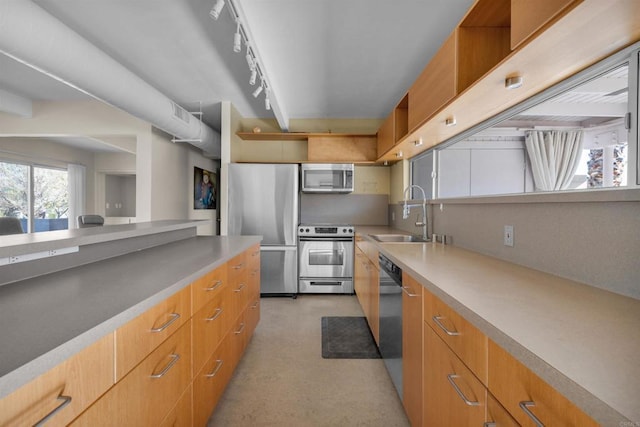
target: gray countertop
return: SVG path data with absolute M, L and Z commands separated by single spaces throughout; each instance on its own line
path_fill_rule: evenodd
M 145 222 L 78 229 L 61 230 L 45 232 L 20 234 L 0 236 L 0 259 L 8 257 L 70 247 L 101 243 L 128 238 L 148 235 L 194 227 L 198 225 L 204 225 L 211 222 L 210 220 L 163 220 L 157 221 Z
M 0 358 L 0 399 L 4 396 L 78 352 L 191 283 L 195 279 L 262 240 L 260 236 L 211 236 L 191 238 L 58 272 L 6 285 L 0 287 Z
M 542 272 L 452 246 L 435 243 L 378 243 L 365 235 L 398 232 L 387 227 L 357 227 L 358 234 L 377 245 L 378 249 L 464 317 L 602 425 L 619 426 L 629 422 L 640 423 L 640 301 Z

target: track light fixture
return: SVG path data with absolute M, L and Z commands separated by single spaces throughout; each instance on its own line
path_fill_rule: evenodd
M 241 21 L 237 20 L 237 29 L 235 35 L 234 33 L 234 38 L 233 51 L 237 53 L 241 51 L 241 41 L 242 39 L 240 29 L 240 22 Z
M 263 89 L 263 82 L 262 81 L 260 85 L 252 94 L 256 99 L 259 96 Z
M 210 12 L 210 16 L 214 19 L 217 20 L 219 17 L 219 15 L 223 8 L 225 4 L 225 0 L 217 0 Z
M 235 0 L 216 0 L 210 12 L 210 16 L 217 21 L 224 6 L 228 3 L 228 10 L 236 24 L 236 29 L 233 39 L 233 51 L 237 53 L 241 51 L 243 41 L 246 46 L 246 53 L 245 58 L 250 71 L 249 84 L 255 87 L 258 76 L 260 79 L 260 84 L 252 93 L 253 97 L 257 98 L 264 90 L 265 94 L 265 109 L 271 110 L 270 88 L 264 72 L 259 65 L 259 56 L 253 47 L 249 43 L 251 36 L 247 28 L 242 24 L 243 18 L 242 12 L 236 4 Z

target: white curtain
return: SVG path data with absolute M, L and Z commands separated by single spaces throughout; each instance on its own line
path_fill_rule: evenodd
M 533 176 L 536 189 L 543 191 L 552 191 L 566 189 L 569 185 L 575 174 L 582 151 L 583 132 L 579 130 L 571 131 L 525 131 L 525 143 L 528 155 L 531 163 Z
M 86 167 L 78 164 L 68 164 L 68 195 L 69 202 L 68 227 L 69 229 L 78 228 L 77 221 L 77 216 L 85 214 L 85 187 Z

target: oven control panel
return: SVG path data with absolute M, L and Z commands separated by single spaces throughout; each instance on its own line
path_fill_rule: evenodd
M 307 225 L 301 224 L 298 228 L 298 235 L 301 236 L 330 237 L 336 237 L 355 236 L 355 230 L 352 225 Z

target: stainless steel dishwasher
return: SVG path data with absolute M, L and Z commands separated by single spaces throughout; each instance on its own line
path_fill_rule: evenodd
M 379 277 L 379 289 L 380 293 L 379 306 L 379 349 L 385 365 L 399 396 L 403 398 L 402 370 L 402 269 L 381 253 L 379 259 L 380 272 Z

